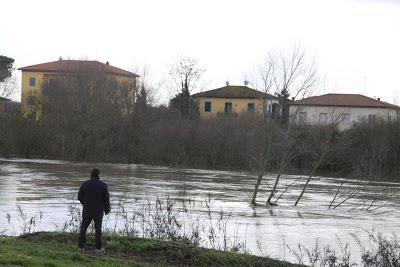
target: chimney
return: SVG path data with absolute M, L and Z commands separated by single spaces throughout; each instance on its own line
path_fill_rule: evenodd
M 244 80 L 244 84 L 246 87 L 249 83 L 247 80 Z
M 59 61 L 63 60 L 61 56 L 59 57 Z
M 380 98 L 377 98 L 378 101 L 380 101 Z
M 295 97 L 292 97 L 292 101 L 296 100 L 295 99 Z
M 226 81 L 226 86 L 229 86 L 229 81 Z
M 109 65 L 109 63 L 110 62 L 106 61 L 106 65 Z

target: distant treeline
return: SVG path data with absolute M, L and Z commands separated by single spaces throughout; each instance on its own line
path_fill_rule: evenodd
M 0 114 L 0 154 L 4 157 L 28 157 L 81 161 L 95 161 L 180 166 L 198 168 L 247 170 L 259 170 L 261 160 L 267 172 L 281 171 L 308 174 L 311 169 L 316 168 L 318 174 L 376 179 L 393 178 L 399 174 L 400 158 L 400 123 L 395 121 L 362 122 L 349 130 L 340 133 L 333 127 L 292 127 L 260 114 L 246 114 L 238 116 L 218 116 L 212 119 L 202 120 L 194 113 L 183 115 L 178 108 L 164 106 L 154 107 L 147 104 L 144 92 L 139 92 L 134 100 L 121 85 L 110 79 L 96 80 L 98 86 L 94 87 L 91 79 L 87 77 L 70 77 L 54 80 L 43 85 L 43 93 L 37 102 L 36 111 L 29 116 L 18 114 Z

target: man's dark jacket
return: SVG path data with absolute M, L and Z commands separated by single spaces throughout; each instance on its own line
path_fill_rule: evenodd
M 110 205 L 109 192 L 107 186 L 104 182 L 100 181 L 99 177 L 93 177 L 89 180 L 83 182 L 80 188 L 78 195 L 78 199 L 83 206 L 82 217 L 87 217 L 98 218 L 103 217 L 103 213 L 108 214 L 110 211 Z

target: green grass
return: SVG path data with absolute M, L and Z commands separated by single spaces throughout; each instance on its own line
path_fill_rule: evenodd
M 235 253 L 236 252 L 225 252 L 197 247 L 190 245 L 166 241 L 152 240 L 112 235 L 106 235 L 102 238 L 106 248 L 106 252 L 100 255 L 95 253 L 93 245 L 94 241 L 93 236 L 89 236 L 85 251 L 79 251 L 76 244 L 77 234 L 55 233 L 41 232 L 17 237 L 0 237 L 0 266 L 101 266 L 273 266 L 295 266 L 288 263 L 267 258 Z

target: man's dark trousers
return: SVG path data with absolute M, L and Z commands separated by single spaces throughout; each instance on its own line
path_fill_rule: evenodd
M 102 243 L 101 239 L 102 235 L 102 217 L 83 217 L 81 226 L 80 230 L 79 241 L 79 247 L 82 248 L 85 246 L 86 240 L 86 231 L 92 220 L 94 221 L 95 233 L 95 245 L 96 249 L 101 249 L 102 247 Z

